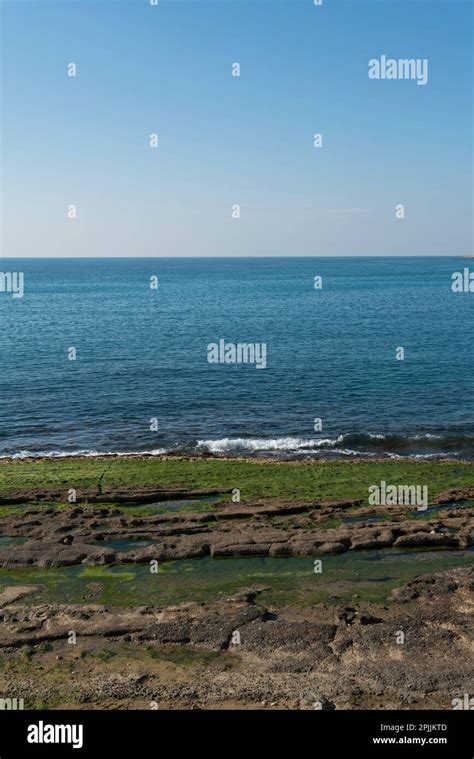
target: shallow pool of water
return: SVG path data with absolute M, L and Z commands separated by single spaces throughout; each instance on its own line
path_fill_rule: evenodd
M 181 511 L 208 511 L 209 507 L 221 500 L 224 497 L 219 495 L 217 496 L 205 496 L 188 499 L 176 500 L 160 501 L 155 503 L 147 504 L 146 507 L 157 511 L 170 512 Z
M 165 605 L 187 601 L 203 602 L 212 599 L 226 597 L 241 589 L 265 588 L 260 597 L 262 603 L 280 605 L 306 605 L 323 601 L 331 603 L 348 603 L 357 598 L 383 603 L 393 589 L 421 575 L 474 562 L 474 551 L 463 551 L 446 549 L 442 551 L 424 550 L 413 551 L 390 548 L 377 551 L 349 551 L 340 555 L 302 558 L 298 557 L 278 558 L 261 557 L 222 559 L 210 558 L 161 563 L 157 574 L 151 574 L 149 564 L 128 564 L 94 567 L 78 566 L 49 569 L 0 569 L 0 584 L 23 584 L 36 583 L 44 586 L 42 591 L 31 594 L 25 602 L 103 603 L 127 606 L 146 605 Z M 322 572 L 315 572 L 315 561 L 322 561 Z
M 424 510 L 418 510 L 407 512 L 407 516 L 411 518 L 425 518 L 430 515 L 432 515 L 444 510 L 458 508 L 474 507 L 473 501 L 463 501 L 456 503 L 450 502 L 431 506 Z M 368 516 L 356 516 L 358 515 L 343 517 L 343 524 L 361 523 L 365 522 L 370 523 L 382 522 L 390 518 L 388 514 L 376 514 Z
M 461 501 L 456 503 L 452 502 L 440 504 L 428 507 L 426 510 L 418 510 L 409 512 L 408 516 L 415 518 L 419 518 L 431 514 L 435 514 L 438 512 L 449 509 L 460 509 L 474 506 L 473 501 Z
M 159 542 L 154 540 L 134 540 L 118 539 L 116 540 L 106 540 L 93 542 L 92 545 L 100 547 L 104 547 L 111 548 L 116 551 L 126 552 L 144 548 Z
M 4 547 L 12 545 L 20 545 L 26 542 L 29 539 L 25 537 L 12 537 L 7 536 L 3 537 L 0 537 L 0 547 Z

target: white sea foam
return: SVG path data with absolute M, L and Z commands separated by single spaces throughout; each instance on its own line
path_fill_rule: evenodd
M 386 435 L 380 434 L 365 433 L 360 435 L 350 433 L 340 435 L 334 438 L 315 438 L 309 439 L 298 437 L 260 438 L 243 438 L 239 437 L 233 438 L 228 437 L 215 440 L 199 440 L 196 446 L 213 453 L 224 453 L 238 451 L 256 452 L 263 451 L 310 452 L 320 449 L 336 449 L 338 445 L 343 445 L 346 440 L 351 440 L 358 437 L 362 438 L 384 440 Z M 336 452 L 359 456 L 359 452 L 351 450 L 347 451 L 342 449 Z
M 0 459 L 16 459 L 39 458 L 56 458 L 79 457 L 96 457 L 145 456 L 143 455 L 157 456 L 165 454 L 168 450 L 164 448 L 142 451 L 111 451 L 103 452 L 89 449 L 85 450 L 67 451 L 56 450 L 52 451 L 44 451 L 34 452 L 26 450 L 22 450 L 14 454 L 0 455 Z
M 424 434 L 418 434 L 413 436 L 412 438 L 413 440 L 430 439 L 442 439 L 444 435 L 430 433 L 426 433 Z
M 455 458 L 459 456 L 459 454 L 455 452 L 435 452 L 437 453 L 421 454 L 413 454 L 412 458 L 419 459 L 442 458 Z
M 396 459 L 406 457 L 391 449 L 397 440 L 404 441 L 402 436 L 368 432 L 364 433 L 352 432 L 333 437 L 309 438 L 286 436 L 269 438 L 259 437 L 225 437 L 217 439 L 201 439 L 194 445 L 174 445 L 170 448 L 160 448 L 140 451 L 136 450 L 122 451 L 102 451 L 94 449 L 40 451 L 23 450 L 9 454 L 0 455 L 0 459 L 53 458 L 82 457 L 161 456 L 172 451 L 176 453 L 180 451 L 190 453 L 194 450 L 214 454 L 231 455 L 239 455 L 264 453 L 305 455 L 310 456 L 316 453 L 343 456 L 373 456 L 384 455 Z M 437 451 L 422 453 L 409 452 L 407 457 L 420 459 L 441 458 L 460 455 L 455 453 Z M 443 438 L 442 435 L 426 433 L 409 436 L 405 440 L 431 440 Z M 378 441 L 387 441 L 386 447 Z
M 204 448 L 210 452 L 215 453 L 224 453 L 234 451 L 290 451 L 299 451 L 303 449 L 312 450 L 316 448 L 333 447 L 337 444 L 338 439 L 307 439 L 294 437 L 270 438 L 224 438 L 216 440 L 199 440 L 197 444 L 197 448 Z

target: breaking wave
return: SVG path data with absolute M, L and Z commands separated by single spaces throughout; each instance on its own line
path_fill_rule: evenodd
M 299 436 L 266 437 L 225 437 L 214 439 L 201 439 L 184 443 L 176 441 L 165 447 L 139 450 L 139 445 L 130 450 L 109 450 L 85 449 L 73 450 L 5 451 L 0 459 L 55 458 L 82 457 L 159 456 L 167 454 L 178 455 L 206 454 L 223 457 L 244 456 L 304 457 L 323 458 L 354 457 L 386 457 L 395 459 L 407 457 L 420 459 L 453 458 L 459 457 L 469 459 L 474 458 L 474 435 L 454 433 L 419 433 L 408 436 L 371 433 L 347 433 L 332 437 L 311 437 L 307 438 Z
M 210 439 L 197 441 L 197 449 L 219 455 L 273 453 L 320 455 L 332 453 L 344 456 L 372 456 L 383 455 L 395 458 L 402 456 L 424 457 L 429 458 L 474 454 L 474 437 L 465 435 L 428 433 L 409 436 L 395 435 L 386 435 L 379 433 L 347 433 L 335 437 L 313 438 L 291 437 L 259 438 L 227 437 L 214 440 Z

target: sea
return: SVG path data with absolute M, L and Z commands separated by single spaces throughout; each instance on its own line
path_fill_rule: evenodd
M 0 300 L 0 457 L 122 454 L 198 453 L 225 456 L 342 459 L 361 457 L 474 458 L 474 292 L 453 290 L 453 276 L 474 270 L 474 261 L 460 257 L 293 257 L 281 258 L 166 258 L 0 259 L 1 273 L 14 272 L 23 276 L 23 298 L 9 291 L 4 277 Z

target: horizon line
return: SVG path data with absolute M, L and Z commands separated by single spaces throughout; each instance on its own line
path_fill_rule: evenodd
M 453 258 L 470 260 L 474 258 L 474 255 L 461 254 L 454 254 L 432 255 L 427 254 L 413 255 L 356 255 L 341 255 L 337 254 L 331 255 L 302 255 L 298 256 L 286 255 L 256 256 L 215 256 L 211 255 L 207 256 L 128 256 L 4 256 L 0 255 L 0 261 L 29 260 L 79 260 L 83 261 L 88 260 L 151 260 L 155 259 L 178 260 L 260 260 L 283 259 L 310 259 L 315 258 L 336 259 L 374 259 L 381 258 L 405 260 L 414 258 L 421 259 L 434 259 Z

